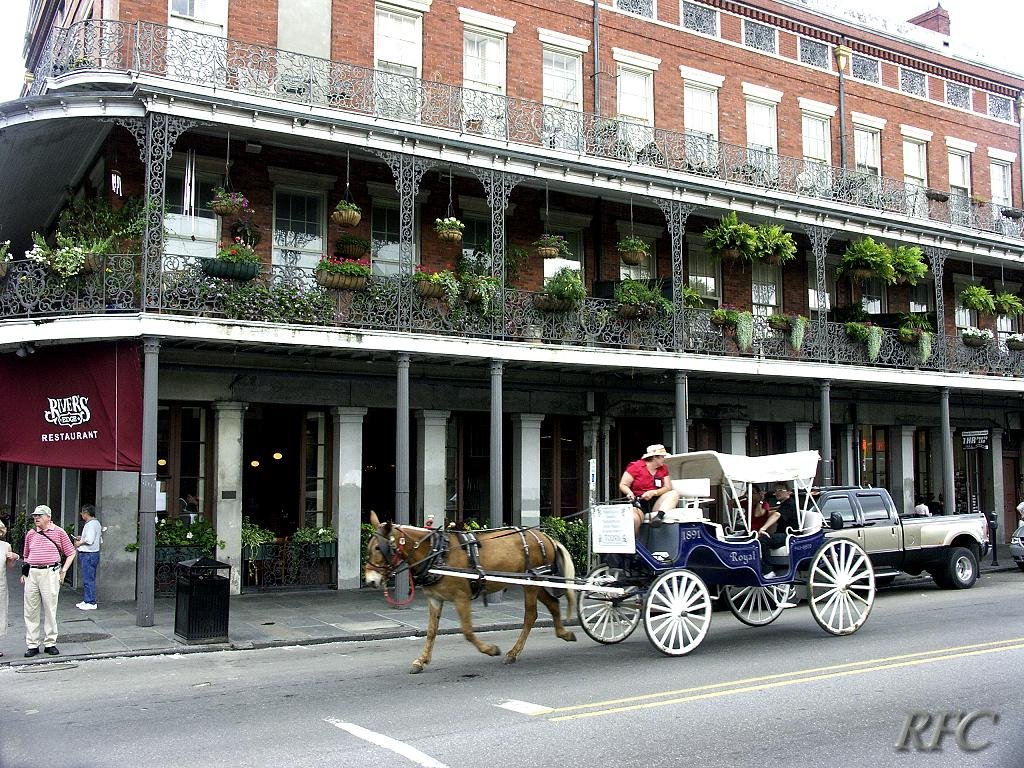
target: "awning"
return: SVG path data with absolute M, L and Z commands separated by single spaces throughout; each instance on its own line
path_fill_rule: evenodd
M 24 344 L 18 354 L 0 355 L 0 391 L 4 400 L 0 412 L 0 460 L 31 465 L 100 470 L 141 471 L 142 391 L 139 345 L 133 341 L 39 348 Z

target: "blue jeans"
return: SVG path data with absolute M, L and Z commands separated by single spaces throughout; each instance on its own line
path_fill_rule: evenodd
M 79 552 L 78 557 L 83 578 L 84 586 L 84 595 L 83 602 L 90 604 L 96 604 L 96 575 L 100 557 L 100 552 Z

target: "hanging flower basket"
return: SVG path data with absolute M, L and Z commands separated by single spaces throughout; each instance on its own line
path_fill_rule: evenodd
M 625 320 L 636 319 L 641 313 L 641 308 L 639 305 L 629 304 L 619 304 L 617 310 L 618 318 Z
M 721 260 L 730 262 L 739 261 L 741 258 L 741 252 L 739 248 L 725 248 L 720 253 Z
M 623 263 L 632 266 L 638 266 L 642 264 L 646 254 L 640 250 L 629 250 L 627 251 L 620 251 L 620 257 Z
M 101 270 L 103 261 L 103 254 L 97 253 L 86 253 L 84 256 L 84 260 L 79 274 L 91 274 L 100 270 Z
M 930 200 L 943 203 L 948 202 L 949 198 L 949 194 L 939 190 L 930 189 L 925 191 L 925 196 Z
M 440 299 L 445 297 L 445 288 L 443 284 L 426 281 L 418 281 L 416 284 L 417 291 L 421 297 L 431 299 Z
M 555 298 L 545 294 L 535 294 L 533 297 L 533 303 L 536 309 L 545 312 L 568 312 L 574 308 L 574 302 L 568 299 Z
M 1011 219 L 1018 220 L 1024 217 L 1024 211 L 1017 208 L 1008 207 L 1002 209 L 1001 214 L 1003 217 Z
M 965 346 L 976 348 L 985 347 L 989 342 L 988 338 L 971 335 L 962 335 L 962 340 Z
M 463 238 L 462 232 L 455 230 L 443 230 L 438 232 L 437 233 L 438 239 L 442 241 L 453 242 L 460 242 Z
M 1006 345 L 1009 350 L 1017 352 L 1024 351 L 1024 341 L 1020 340 L 1011 339 L 1007 339 Z
M 789 332 L 792 328 L 792 323 L 788 318 L 775 315 L 767 316 L 767 324 L 773 329 L 778 331 Z
M 541 246 L 537 248 L 538 255 L 542 258 L 556 258 L 559 254 L 559 250 L 557 247 Z
M 201 265 L 203 272 L 208 276 L 213 277 L 243 281 L 251 280 L 259 274 L 262 264 L 249 262 L 229 262 L 214 258 L 202 259 Z
M 351 228 L 357 226 L 361 219 L 361 214 L 359 210 L 346 209 L 341 210 L 334 210 L 331 214 L 331 221 L 336 225 L 343 228 Z
M 328 272 L 324 270 L 317 270 L 315 273 L 316 282 L 323 287 L 334 290 L 351 291 L 361 290 L 366 287 L 369 278 L 360 276 L 340 274 Z

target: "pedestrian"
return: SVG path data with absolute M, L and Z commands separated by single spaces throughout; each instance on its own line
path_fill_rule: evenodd
M 32 517 L 36 527 L 27 532 L 23 545 L 24 564 L 20 581 L 24 586 L 24 619 L 26 627 L 26 658 L 38 655 L 41 636 L 41 624 L 45 634 L 43 638 L 44 652 L 50 655 L 59 655 L 56 644 L 58 631 L 57 624 L 57 610 L 60 587 L 75 558 L 76 551 L 69 537 L 65 531 L 51 522 L 52 511 L 47 505 L 39 505 L 33 510 Z
M 100 558 L 100 547 L 102 540 L 102 527 L 95 515 L 95 506 L 90 504 L 84 504 L 80 511 L 80 516 L 84 524 L 81 536 L 75 537 L 75 545 L 79 554 L 79 559 L 83 580 L 83 601 L 78 603 L 76 607 L 81 610 L 93 610 L 97 609 L 96 598 L 96 576 Z
M 3 540 L 7 532 L 6 526 L 0 520 L 0 560 L 3 564 L 0 568 L 0 642 L 6 638 L 8 621 L 8 605 L 9 599 L 7 583 L 6 569 L 12 567 L 18 559 L 17 553 L 13 552 L 10 543 Z M 0 657 L 4 656 L 0 650 Z

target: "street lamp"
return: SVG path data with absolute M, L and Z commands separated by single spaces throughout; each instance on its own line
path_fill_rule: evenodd
M 840 169 L 846 170 L 846 125 L 845 102 L 845 71 L 851 59 L 852 52 L 850 48 L 843 43 L 834 48 L 834 56 L 838 72 L 839 79 L 840 147 Z

